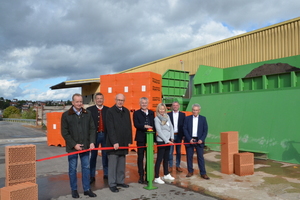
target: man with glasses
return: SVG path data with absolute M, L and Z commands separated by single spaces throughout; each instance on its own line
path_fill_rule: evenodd
M 115 100 L 116 104 L 112 107 L 107 110 L 106 122 L 107 128 L 107 137 L 106 143 L 107 147 L 113 147 L 113 150 L 107 150 L 108 160 L 108 183 L 109 187 L 112 192 L 119 192 L 117 186 L 125 188 L 129 188 L 129 185 L 125 184 L 125 174 L 126 154 L 128 154 L 128 149 L 121 149 L 118 147 L 128 147 L 132 142 L 132 131 L 130 115 L 129 110 L 123 106 L 125 101 L 125 96 L 122 94 L 117 94 Z

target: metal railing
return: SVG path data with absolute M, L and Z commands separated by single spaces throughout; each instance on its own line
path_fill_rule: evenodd
M 24 123 L 34 125 L 36 125 L 36 119 L 25 119 L 11 118 L 3 118 L 3 121 L 16 122 L 20 123 Z

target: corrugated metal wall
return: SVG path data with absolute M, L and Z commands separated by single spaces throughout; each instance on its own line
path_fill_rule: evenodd
M 264 28 L 240 35 L 224 40 L 207 45 L 158 60 L 142 65 L 121 72 L 119 73 L 128 72 L 134 72 L 151 71 L 156 73 L 163 74 L 168 69 L 172 69 L 189 71 L 191 74 L 195 74 L 199 65 L 206 65 L 221 68 L 225 68 L 274 59 L 292 56 L 300 54 L 300 17 Z M 179 61 L 182 60 L 183 64 Z

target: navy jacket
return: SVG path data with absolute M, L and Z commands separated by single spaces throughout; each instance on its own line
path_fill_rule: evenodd
M 180 139 L 178 140 L 182 140 L 182 139 L 184 135 L 183 127 L 186 115 L 184 114 L 186 113 L 180 112 L 179 111 L 178 124 L 178 136 L 176 136 Z M 174 128 L 174 125 L 173 112 L 169 112 L 168 114 L 170 118 L 171 122 Z
M 147 129 L 145 128 L 144 127 L 146 119 L 146 114 L 140 109 L 133 113 L 133 119 L 134 125 L 136 129 L 135 141 L 140 142 L 146 142 L 146 135 Z M 147 124 L 153 127 L 153 131 L 155 132 L 154 121 L 154 112 L 150 110 L 148 110 L 148 114 L 149 124 Z
M 198 118 L 198 123 L 197 136 L 199 140 L 202 140 L 203 144 L 202 142 L 201 147 L 205 147 L 204 146 L 203 142 L 204 143 L 207 136 L 208 130 L 208 125 L 206 119 L 206 117 L 199 115 Z M 192 115 L 185 117 L 184 127 L 183 127 L 185 139 L 184 142 L 186 143 L 190 143 L 191 138 L 192 140 L 193 122 L 193 115 Z M 189 146 L 190 144 L 186 145 Z

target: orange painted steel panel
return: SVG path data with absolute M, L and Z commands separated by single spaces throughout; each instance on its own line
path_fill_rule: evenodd
M 132 144 L 128 147 L 132 147 L 137 145 L 135 139 L 134 141 L 136 133 L 136 128 L 134 127 L 133 118 L 133 112 L 130 112 L 131 123 L 132 127 Z M 133 150 L 137 152 L 137 148 L 129 148 L 129 151 L 132 151 Z
M 155 111 L 156 107 L 161 101 L 161 83 L 162 85 L 161 75 L 151 72 L 138 72 L 134 73 L 127 73 L 108 75 L 100 75 L 100 90 L 104 95 L 105 100 L 104 104 L 109 107 L 112 107 L 115 103 L 115 96 L 119 93 L 125 94 L 125 99 L 124 106 L 130 110 L 131 120 L 133 115 L 133 111 L 140 109 L 139 100 L 142 97 L 147 97 L 149 100 L 149 110 Z M 132 123 L 132 136 L 133 144 L 129 146 L 136 146 L 136 142 L 134 141 L 136 130 Z M 129 149 L 137 151 L 136 147 Z
M 47 120 L 47 142 L 48 146 L 62 146 L 62 147 L 66 146 L 65 140 L 64 139 L 61 134 L 61 119 L 63 112 L 52 112 L 46 114 Z
M 151 72 L 139 72 L 135 73 L 128 73 L 108 75 L 101 75 L 100 78 L 101 81 L 100 86 L 100 91 L 104 94 L 105 98 L 105 104 L 112 107 L 115 103 L 115 95 L 119 93 L 124 94 L 126 98 L 125 101 L 124 106 L 130 110 L 135 109 L 139 109 L 139 100 L 141 97 L 145 97 L 149 98 L 149 109 L 156 108 L 157 104 L 161 102 L 161 75 Z

